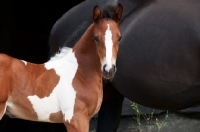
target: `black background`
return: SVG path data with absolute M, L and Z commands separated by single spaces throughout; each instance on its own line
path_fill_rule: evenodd
M 5 53 L 14 57 L 28 61 L 36 63 L 42 63 L 48 60 L 48 55 L 49 49 L 48 42 L 48 38 L 52 27 L 55 22 L 67 11 L 74 6 L 83 1 L 84 0 L 75 0 L 71 1 L 67 0 L 0 0 L 0 53 Z

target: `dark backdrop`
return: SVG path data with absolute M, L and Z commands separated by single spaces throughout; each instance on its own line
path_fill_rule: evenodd
M 72 0 L 74 1 L 66 0 L 0 0 L 0 52 L 5 53 L 17 58 L 22 59 L 36 63 L 42 63 L 47 60 L 49 50 L 48 43 L 48 37 L 51 29 L 54 23 L 67 11 L 74 6 L 84 0 Z

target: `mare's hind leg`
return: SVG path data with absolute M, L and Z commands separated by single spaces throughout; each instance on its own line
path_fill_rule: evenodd
M 78 114 L 74 114 L 73 118 L 69 121 L 71 122 L 65 121 L 65 123 L 64 123 L 67 129 L 67 132 L 89 132 L 89 119 L 87 115 L 86 114 L 82 114 L 81 112 L 81 114 L 77 113 Z
M 5 113 L 6 109 L 6 103 L 0 103 L 0 121 Z

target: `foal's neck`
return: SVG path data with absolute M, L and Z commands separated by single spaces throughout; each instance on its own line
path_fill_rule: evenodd
M 80 67 L 81 65 L 83 69 L 84 68 L 96 69 L 99 72 L 101 69 L 101 65 L 99 56 L 97 50 L 96 44 L 93 38 L 93 36 L 94 24 L 93 24 L 89 26 L 89 27 L 80 39 L 73 48 L 73 52 L 74 52 L 76 57 Z

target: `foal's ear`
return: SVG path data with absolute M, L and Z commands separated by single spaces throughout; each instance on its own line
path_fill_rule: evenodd
M 123 6 L 119 3 L 117 7 L 115 7 L 115 10 L 114 8 L 112 19 L 116 21 L 118 23 L 122 18 Z
M 99 7 L 96 5 L 93 10 L 93 21 L 96 22 L 101 19 L 103 18 L 102 13 Z

